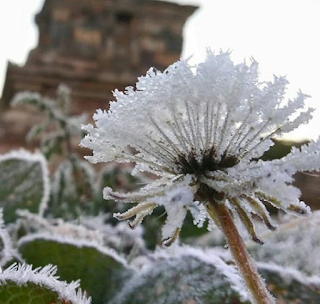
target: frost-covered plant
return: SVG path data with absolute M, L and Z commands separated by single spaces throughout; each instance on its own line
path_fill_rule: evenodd
M 132 162 L 136 164 L 135 172 L 141 171 L 158 175 L 158 179 L 142 188 L 138 192 L 123 194 L 106 187 L 103 192 L 105 198 L 122 202 L 139 203 L 125 213 L 113 215 L 120 220 L 135 218 L 128 224 L 133 228 L 140 224 L 145 216 L 150 215 L 157 206 L 164 206 L 168 217 L 162 229 L 163 245 L 170 246 L 178 237 L 188 210 L 196 204 L 200 212 L 194 221 L 200 223 L 207 218 L 212 219 L 223 232 L 239 269 L 242 273 L 255 303 L 275 303 L 267 291 L 246 249 L 233 220 L 233 214 L 237 214 L 245 226 L 254 241 L 262 243 L 255 230 L 252 215 L 257 214 L 271 231 L 275 229 L 266 207 L 267 203 L 285 211 L 300 214 L 310 214 L 309 208 L 299 200 L 300 191 L 291 185 L 294 173 L 300 170 L 320 169 L 319 142 L 313 142 L 299 149 L 293 149 L 290 154 L 280 160 L 264 161 L 258 159 L 273 145 L 272 137 L 291 131 L 311 118 L 313 109 L 304 109 L 304 103 L 307 96 L 300 92 L 295 99 L 284 101 L 287 79 L 276 76 L 272 82 L 260 83 L 258 77 L 258 65 L 254 60 L 249 66 L 245 63 L 235 65 L 231 60 L 229 53 L 214 54 L 209 50 L 205 62 L 195 67 L 190 67 L 187 61 L 180 61 L 170 66 L 163 72 L 150 69 L 145 77 L 140 77 L 135 88 L 129 86 L 125 92 L 114 91 L 116 102 L 112 102 L 108 111 L 98 110 L 94 117 L 96 128 L 90 124 L 83 128 L 89 133 L 80 144 L 93 150 L 93 156 L 87 157 L 91 163 L 106 162 Z
M 69 110 L 71 103 L 70 90 L 67 86 L 62 84 L 58 87 L 56 100 L 43 96 L 36 92 L 21 92 L 16 94 L 11 102 L 11 106 L 16 107 L 26 105 L 31 105 L 35 107 L 44 114 L 44 119 L 38 124 L 36 124 L 31 128 L 26 137 L 27 141 L 32 141 L 40 137 L 41 145 L 41 149 L 48 159 L 55 154 L 59 153 L 67 156 L 73 153 L 72 139 L 76 136 L 81 139 L 82 135 L 82 132 L 79 126 L 87 121 L 87 114 L 83 114 L 79 116 L 69 116 Z
M 41 151 L 51 163 L 51 167 L 55 169 L 51 179 L 51 189 L 50 198 L 46 212 L 52 216 L 68 219 L 74 219 L 83 213 L 92 214 L 96 214 L 101 211 L 102 194 L 101 196 L 102 182 L 106 182 L 100 175 L 104 177 L 107 173 L 115 179 L 123 174 L 123 170 L 116 171 L 109 168 L 102 168 L 101 174 L 92 168 L 91 164 L 83 160 L 79 153 L 78 144 L 83 135 L 81 128 L 81 124 L 85 123 L 88 115 L 84 114 L 77 116 L 71 115 L 69 110 L 72 106 L 71 91 L 66 85 L 60 85 L 57 90 L 56 99 L 52 99 L 35 92 L 22 92 L 15 95 L 11 103 L 12 107 L 23 106 L 32 106 L 39 110 L 43 118 L 41 122 L 33 126 L 26 136 L 26 141 L 32 141 L 39 140 Z M 125 178 L 123 183 L 124 189 L 128 184 L 130 179 Z M 112 185 L 112 182 L 108 181 L 106 183 Z
M 11 103 L 12 107 L 23 106 L 32 106 L 39 110 L 43 117 L 42 121 L 31 128 L 26 137 L 26 141 L 40 141 L 41 150 L 48 160 L 52 160 L 56 169 L 52 179 L 53 186 L 50 199 L 48 212 L 55 216 L 63 216 L 67 218 L 77 217 L 81 213 L 84 208 L 90 208 L 89 204 L 94 198 L 97 192 L 94 185 L 95 179 L 95 175 L 94 171 L 89 164 L 80 159 L 75 148 L 78 141 L 82 138 L 83 132 L 79 126 L 87 121 L 87 117 L 86 113 L 79 116 L 71 116 L 68 111 L 71 106 L 71 90 L 65 85 L 60 85 L 57 90 L 56 99 L 52 99 L 44 96 L 36 92 L 22 92 L 15 95 Z

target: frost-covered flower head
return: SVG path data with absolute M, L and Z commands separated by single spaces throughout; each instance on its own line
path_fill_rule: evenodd
M 274 228 L 265 205 L 266 201 L 282 210 L 304 214 L 310 212 L 304 203 L 299 201 L 300 191 L 290 184 L 293 180 L 292 175 L 298 170 L 310 170 L 319 168 L 318 143 L 312 143 L 300 150 L 294 149 L 287 157 L 280 160 L 268 161 L 258 160 L 273 143 L 272 137 L 294 129 L 311 118 L 312 109 L 305 110 L 304 103 L 307 96 L 299 92 L 296 98 L 285 102 L 284 97 L 287 80 L 282 77 L 275 77 L 272 82 L 261 83 L 258 79 L 258 64 L 253 59 L 250 65 L 243 63 L 236 65 L 231 61 L 229 53 L 214 54 L 209 50 L 205 62 L 195 67 L 190 67 L 187 61 L 180 61 L 170 66 L 163 73 L 151 68 L 145 77 L 140 77 L 135 88 L 129 86 L 124 92 L 114 91 L 116 102 L 112 102 L 109 111 L 98 110 L 94 117 L 97 126 L 88 125 L 83 128 L 89 133 L 82 141 L 82 146 L 93 149 L 93 155 L 86 158 L 93 163 L 114 161 L 119 162 L 132 162 L 136 164 L 135 171 L 150 172 L 157 175 L 158 179 L 134 193 L 123 194 L 116 192 L 109 188 L 104 188 L 104 198 L 125 202 L 138 203 L 138 205 L 121 214 L 113 215 L 120 220 L 136 217 L 128 224 L 132 227 L 136 226 L 159 205 L 165 206 L 168 218 L 161 232 L 165 245 L 170 245 L 178 236 L 188 209 L 194 215 L 196 224 L 201 225 L 209 216 L 215 220 L 212 204 L 224 204 L 242 220 L 254 240 L 261 242 L 255 232 L 251 216 L 257 214 L 270 229 Z

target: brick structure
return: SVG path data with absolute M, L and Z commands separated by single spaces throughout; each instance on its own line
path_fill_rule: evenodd
M 78 113 L 85 111 L 92 113 L 96 108 L 108 108 L 108 101 L 112 100 L 111 91 L 116 88 L 121 89 L 136 82 L 136 77 L 143 75 L 150 66 L 163 69 L 173 62 L 179 59 L 182 47 L 182 32 L 185 21 L 197 8 L 193 6 L 183 6 L 173 3 L 151 0 L 46 0 L 41 11 L 36 17 L 36 22 L 39 28 L 39 42 L 37 47 L 30 52 L 26 64 L 22 67 L 9 63 L 1 101 L 0 140 L 0 153 L 9 148 L 24 145 L 23 137 L 30 121 L 37 119 L 36 115 L 29 112 L 8 109 L 8 104 L 16 92 L 23 91 L 36 91 L 49 96 L 54 96 L 57 87 L 60 83 L 64 83 L 71 87 L 73 94 L 74 106 L 71 112 Z

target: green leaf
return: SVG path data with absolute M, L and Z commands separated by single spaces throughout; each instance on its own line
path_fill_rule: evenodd
M 135 273 L 122 289 L 108 304 L 127 304 L 131 303 L 148 304 L 175 304 L 179 303 L 216 304 L 249 304 L 247 289 L 232 263 L 228 264 L 220 258 L 221 251 L 211 250 L 204 250 L 184 246 L 173 251 L 161 251 L 152 256 L 142 270 Z M 268 288 L 275 297 L 278 303 L 320 303 L 320 277 L 307 277 L 298 271 L 271 264 L 259 264 L 258 268 L 266 282 Z
M 315 275 L 320 276 L 320 261 L 319 257 L 320 245 L 320 232 L 319 228 L 320 222 L 320 211 L 316 211 L 309 217 L 301 217 L 292 219 L 286 223 L 282 224 L 277 231 L 263 235 L 262 238 L 266 243 L 262 246 L 257 245 L 250 242 L 248 247 L 252 255 L 257 261 L 269 263 L 269 262 L 286 267 L 292 267 L 308 275 Z
M 314 304 L 320 303 L 320 277 L 309 277 L 305 275 L 299 271 L 292 268 L 286 268 L 272 264 L 258 264 L 259 271 L 266 282 L 268 290 L 274 295 L 277 300 L 277 303 L 281 303 Z
M 56 267 L 49 265 L 41 269 L 36 269 L 32 270 L 31 266 L 14 264 L 2 272 L 0 268 L 0 304 L 22 304 L 26 303 L 31 304 L 90 304 L 90 299 L 83 296 L 81 290 L 77 290 L 78 286 L 78 282 L 72 282 L 69 284 L 57 280 L 55 276 L 56 271 Z
M 3 209 L 4 219 L 6 223 L 14 221 L 17 217 L 15 211 L 18 209 L 26 209 L 34 213 L 43 213 L 47 203 L 49 195 L 49 184 L 48 171 L 45 159 L 41 153 L 36 153 L 32 154 L 23 150 L 13 151 L 7 154 L 0 156 L 0 205 Z
M 236 304 L 249 304 L 249 301 L 240 301 L 239 296 L 239 292 L 244 289 L 241 280 L 234 267 L 227 264 L 213 252 L 205 252 L 200 249 L 186 247 L 182 247 L 175 252 L 170 254 L 164 251 L 160 252 L 151 258 L 156 261 L 152 262 L 141 271 L 136 273 L 127 283 L 121 291 L 109 304 L 126 304 L 130 303 L 149 304 L 158 304 L 162 303 L 169 304 L 185 303 Z
M 62 280 L 70 281 L 81 278 L 81 288 L 87 292 L 92 298 L 94 303 L 106 303 L 122 286 L 125 280 L 131 277 L 133 271 L 127 266 L 125 261 L 110 249 L 96 245 L 87 241 L 83 241 L 47 235 L 45 234 L 36 234 L 21 239 L 19 243 L 19 250 L 25 260 L 36 267 L 45 265 L 49 263 L 57 265 L 59 269 L 58 274 Z

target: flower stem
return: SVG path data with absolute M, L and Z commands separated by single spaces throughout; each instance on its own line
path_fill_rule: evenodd
M 219 227 L 223 232 L 237 266 L 250 291 L 255 304 L 276 304 L 274 299 L 267 289 L 266 286 L 258 272 L 256 265 L 246 249 L 244 242 L 238 231 L 238 230 L 229 211 L 224 204 L 216 202 L 210 202 L 207 206 L 208 213 L 217 223 Z

